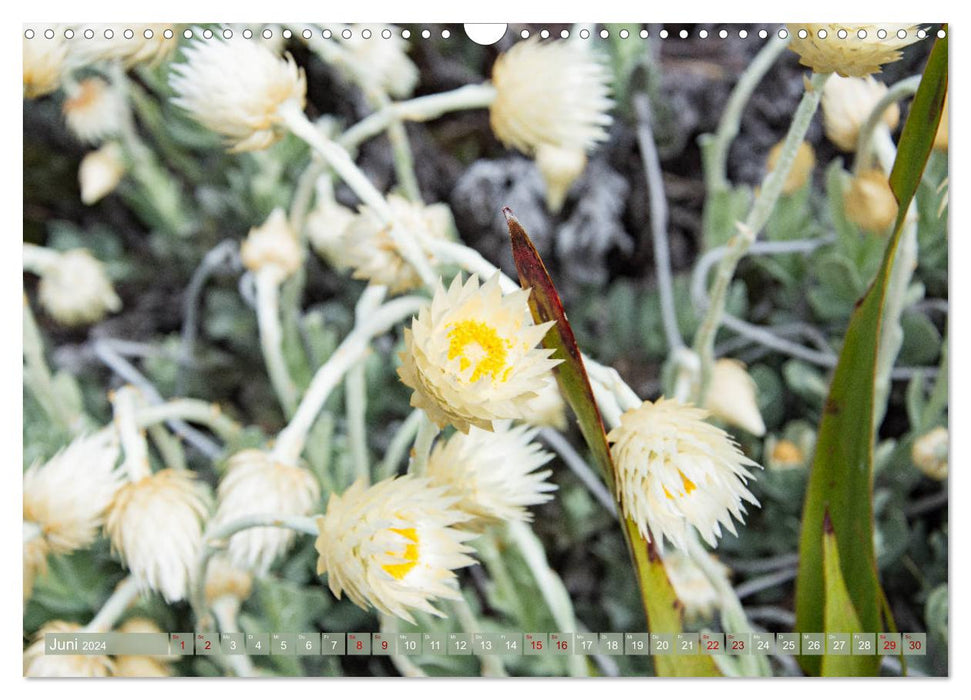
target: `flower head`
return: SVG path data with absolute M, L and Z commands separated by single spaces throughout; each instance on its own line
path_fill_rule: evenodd
M 52 38 L 47 38 L 41 28 L 33 27 L 34 34 L 32 38 L 23 37 L 23 93 L 26 98 L 37 98 L 54 92 L 60 87 L 67 57 L 67 42 L 63 35 L 63 28 L 56 26 L 50 28 L 54 32 Z
M 83 143 L 97 144 L 120 132 L 123 106 L 122 99 L 116 90 L 101 78 L 91 77 L 83 80 L 64 102 L 62 109 L 69 130 Z
M 118 491 L 108 513 L 105 528 L 114 549 L 141 584 L 160 593 L 168 603 L 182 600 L 186 595 L 191 573 L 202 545 L 203 523 L 210 509 L 210 495 L 204 483 L 197 481 L 193 472 L 166 469 L 126 485 Z
M 23 676 L 28 677 L 104 677 L 112 675 L 115 663 L 106 655 L 78 655 L 46 654 L 44 636 L 48 633 L 67 633 L 78 632 L 82 628 L 78 624 L 55 620 L 46 624 L 36 633 L 33 643 L 24 651 L 23 662 Z
M 826 81 L 821 100 L 825 133 L 830 140 L 843 151 L 855 153 L 860 129 L 880 100 L 888 91 L 887 86 L 870 76 L 862 78 L 847 78 L 832 76 Z M 893 104 L 882 113 L 882 121 L 891 130 L 895 129 L 899 121 L 899 106 Z
M 405 348 L 398 373 L 402 381 L 413 390 L 411 405 L 423 409 L 440 428 L 450 423 L 465 434 L 472 424 L 484 430 L 492 430 L 492 421 L 523 417 L 529 404 L 545 386 L 551 370 L 559 361 L 549 359 L 553 350 L 536 348 L 553 322 L 534 325 L 527 301 L 528 291 L 518 290 L 504 297 L 500 291 L 498 273 L 481 286 L 474 275 L 463 285 L 460 275 L 456 277 L 447 291 L 439 284 L 430 305 L 422 309 L 410 328 L 404 331 Z
M 391 226 L 400 226 L 420 237 L 435 239 L 446 239 L 452 226 L 452 218 L 448 207 L 443 204 L 424 205 L 411 202 L 397 195 L 390 195 L 387 201 L 392 213 L 393 223 L 388 225 L 367 206 L 362 207 L 356 217 L 345 226 L 342 237 L 342 248 L 338 256 L 343 264 L 354 268 L 354 277 L 387 286 L 392 293 L 402 292 L 421 286 L 422 280 L 416 271 L 401 255 L 391 235 Z
M 664 554 L 662 559 L 663 565 L 678 599 L 683 605 L 686 620 L 708 619 L 722 606 L 722 599 L 706 574 L 688 554 L 675 550 Z M 712 555 L 705 553 L 704 556 L 710 556 L 714 566 L 728 573 L 728 569 Z
M 124 474 L 117 466 L 120 451 L 117 435 L 113 429 L 106 429 L 76 439 L 44 464 L 34 464 L 23 475 L 23 518 L 26 523 L 32 523 L 40 529 L 40 536 L 54 552 L 65 553 L 84 548 L 93 543 L 103 522 L 105 513 L 116 493 L 123 483 Z
M 861 77 L 880 72 L 882 65 L 899 60 L 903 48 L 917 41 L 917 26 L 905 24 L 863 24 L 857 25 L 825 24 L 788 24 L 788 30 L 792 37 L 788 48 L 800 55 L 800 64 L 809 67 L 816 73 L 835 73 L 844 77 Z M 838 38 L 841 31 L 846 32 L 845 38 Z M 884 33 L 884 38 L 880 38 L 881 29 Z M 805 31 L 805 37 L 800 36 L 801 31 Z
M 235 609 L 249 597 L 252 591 L 253 577 L 249 571 L 234 566 L 225 555 L 215 555 L 208 564 L 205 588 L 206 603 L 211 607 L 219 605 L 221 601 L 228 601 Z
M 155 64 L 161 62 L 173 52 L 180 40 L 171 24 L 146 24 L 124 23 L 126 24 L 106 25 L 102 24 L 82 27 L 77 30 L 77 34 L 82 34 L 90 28 L 94 33 L 92 38 L 77 42 L 72 47 L 73 58 L 82 64 L 100 61 L 120 61 L 127 69 L 139 63 Z M 126 34 L 131 31 L 130 39 Z
M 228 462 L 226 473 L 221 480 L 217 491 L 218 505 L 210 527 L 218 527 L 238 519 L 258 514 L 307 515 L 313 510 L 320 497 L 320 490 L 316 478 L 307 469 L 275 461 L 265 450 L 249 449 L 233 455 Z M 238 532 L 230 538 L 227 551 L 229 559 L 235 566 L 265 573 L 279 556 L 291 546 L 295 533 L 287 528 L 257 527 Z
M 85 325 L 98 321 L 109 312 L 117 312 L 121 307 L 121 302 L 114 290 L 101 262 L 84 249 L 77 249 L 60 253 L 42 273 L 39 288 L 39 299 L 41 304 L 58 323 L 67 326 Z
M 303 250 L 294 231 L 290 226 L 286 214 L 282 208 L 277 207 L 263 224 L 251 229 L 240 250 L 243 264 L 250 270 L 255 272 L 265 268 L 274 268 L 274 272 L 281 280 L 293 274 L 302 266 L 304 257 Z
M 436 598 L 459 599 L 454 570 L 475 563 L 467 554 L 472 549 L 463 543 L 474 536 L 452 526 L 467 521 L 470 516 L 454 507 L 454 498 L 447 496 L 444 489 L 433 487 L 428 479 L 409 476 L 384 480 L 368 488 L 359 480 L 340 496 L 332 494 L 325 514 L 318 519 L 320 534 L 316 542 L 318 554 L 318 574 L 328 573 L 329 588 L 339 599 L 344 591 L 353 602 L 364 609 L 373 606 L 384 613 L 395 615 L 413 623 L 409 610 L 416 609 L 433 615 L 444 616 L 429 602 Z
M 497 138 L 507 145 L 535 158 L 547 183 L 549 204 L 553 210 L 558 209 L 569 187 L 582 171 L 586 161 L 586 155 L 598 142 L 607 140 L 607 129 L 613 121 L 608 111 L 614 106 L 609 96 L 609 69 L 583 44 L 564 41 L 540 43 L 534 39 L 518 43 L 496 60 L 491 77 L 497 96 L 490 109 L 490 123 Z
M 345 231 L 350 223 L 355 220 L 356 216 L 352 210 L 338 203 L 331 198 L 319 201 L 306 220 L 306 236 L 314 250 L 331 266 L 340 271 L 346 269 L 349 265 L 345 256 L 346 246 Z
M 730 424 L 741 428 L 757 436 L 765 435 L 765 425 L 760 412 L 756 398 L 756 384 L 746 370 L 744 364 L 736 360 L 724 358 L 715 362 L 705 405 L 712 415 Z
M 91 205 L 97 202 L 115 190 L 124 176 L 127 169 L 122 149 L 119 144 L 109 141 L 96 150 L 90 152 L 83 157 L 80 164 L 78 174 L 81 202 L 87 205 Z
M 47 558 L 50 551 L 50 546 L 46 539 L 36 533 L 37 524 L 24 522 L 23 563 L 23 599 L 24 605 L 30 599 L 36 578 L 47 571 Z
M 891 189 L 887 175 L 879 169 L 871 169 L 853 178 L 844 196 L 844 207 L 847 218 L 862 229 L 870 233 L 884 234 L 895 220 L 898 212 L 897 200 Z
M 502 422 L 493 433 L 472 427 L 467 434 L 456 433 L 446 441 L 437 443 L 430 456 L 427 467 L 427 475 L 436 486 L 445 486 L 448 493 L 459 498 L 456 507 L 479 518 L 497 521 L 524 521 L 532 519 L 525 507 L 549 501 L 556 486 L 547 482 L 552 470 L 536 471 L 553 457 L 533 441 L 538 429 L 522 425 L 512 428 L 508 422 Z
M 811 145 L 803 141 L 799 146 L 792 165 L 782 186 L 782 193 L 789 195 L 801 189 L 809 179 L 815 164 L 815 154 Z M 784 143 L 779 141 L 770 151 L 767 160 L 767 168 L 770 172 L 775 169 L 781 154 Z
M 939 426 L 919 437 L 914 441 L 911 452 L 912 461 L 924 474 L 933 479 L 941 481 L 947 478 L 948 474 L 949 448 L 949 434 L 947 428 Z
M 334 34 L 348 52 L 352 69 L 363 82 L 395 98 L 403 98 L 411 95 L 418 81 L 419 76 L 417 68 L 407 55 L 409 44 L 401 35 L 400 31 L 392 31 L 388 39 L 380 35 L 390 27 L 380 24 L 358 24 L 346 39 L 341 31 Z M 363 31 L 371 31 L 371 38 L 365 38 Z
M 642 405 L 623 414 L 619 425 L 608 434 L 617 475 L 616 486 L 623 513 L 636 523 L 642 536 L 663 548 L 664 537 L 684 551 L 689 527 L 693 527 L 712 547 L 716 546 L 722 526 L 735 534 L 734 518 L 742 522 L 744 510 L 743 501 L 758 505 L 757 501 L 744 485 L 752 476 L 747 467 L 758 466 L 743 454 L 726 433 L 705 421 L 706 411 L 677 401 L 661 399 L 656 402 L 645 401 Z
M 264 150 L 283 136 L 283 110 L 287 108 L 302 109 L 305 103 L 306 81 L 303 70 L 298 68 L 291 55 L 281 59 L 260 43 L 242 39 L 226 40 L 196 41 L 182 51 L 188 61 L 173 65 L 170 83 L 177 95 L 173 101 L 188 112 L 200 123 L 225 138 L 233 151 Z

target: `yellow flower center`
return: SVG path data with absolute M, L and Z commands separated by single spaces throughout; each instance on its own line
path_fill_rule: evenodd
M 398 534 L 410 541 L 405 546 L 403 552 L 385 552 L 391 556 L 396 556 L 406 559 L 405 563 L 384 565 L 382 568 L 395 579 L 399 580 L 403 579 L 418 562 L 419 555 L 418 536 L 415 528 L 408 528 L 404 529 L 390 528 L 391 532 Z
M 506 367 L 508 349 L 512 347 L 512 341 L 503 339 L 492 326 L 482 322 L 469 319 L 450 325 L 448 333 L 449 343 L 448 360 L 459 358 L 459 367 L 463 371 L 474 365 L 474 369 L 469 381 L 474 383 L 485 374 L 490 374 L 493 380 L 506 381 L 511 369 Z
M 678 495 L 687 495 L 697 489 L 696 484 L 687 477 L 679 470 L 678 472 L 681 477 L 684 490 L 684 493 Z M 667 498 L 672 500 L 675 498 L 666 487 L 662 486 L 662 488 Z

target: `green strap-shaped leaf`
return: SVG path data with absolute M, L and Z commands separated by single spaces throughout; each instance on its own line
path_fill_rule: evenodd
M 874 440 L 873 424 L 875 369 L 887 283 L 894 262 L 904 219 L 925 167 L 940 118 L 947 85 L 947 38 L 936 40 L 900 139 L 890 183 L 900 205 L 895 227 L 876 278 L 852 314 L 821 419 L 815 457 L 809 481 L 803 515 L 796 594 L 796 630 L 802 632 L 825 632 L 826 593 L 823 550 L 824 518 L 829 515 L 847 593 L 861 632 L 880 632 L 883 628 L 883 595 L 878 578 L 873 541 L 872 473 Z M 875 675 L 879 667 L 879 657 L 859 657 L 864 660 L 854 671 L 861 675 Z M 808 674 L 819 674 L 822 670 L 821 656 L 802 656 L 799 661 Z
M 556 322 L 544 338 L 544 346 L 554 350 L 554 358 L 564 360 L 554 370 L 561 392 L 575 413 L 583 436 L 612 493 L 616 493 L 614 468 L 602 421 L 575 337 L 565 314 L 562 303 L 542 260 L 520 223 L 508 207 L 503 209 L 510 233 L 513 254 L 522 287 L 530 290 L 529 303 L 535 323 Z M 649 629 L 658 633 L 678 633 L 682 631 L 683 608 L 675 593 L 660 559 L 649 544 L 641 536 L 635 523 L 625 517 L 624 534 L 636 573 Z M 719 674 L 711 656 L 691 656 L 661 655 L 654 657 L 655 671 L 658 676 L 713 676 Z
M 823 551 L 823 565 L 825 586 L 824 627 L 827 632 L 840 633 L 849 633 L 860 631 L 860 623 L 857 617 L 843 578 L 837 544 L 828 515 L 824 515 Z M 822 676 L 853 676 L 866 675 L 868 660 L 865 656 L 851 654 L 851 640 L 846 642 L 846 654 L 825 654 L 822 658 Z M 829 647 L 827 639 L 827 652 Z

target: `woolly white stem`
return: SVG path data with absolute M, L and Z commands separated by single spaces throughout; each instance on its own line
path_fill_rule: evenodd
M 399 654 L 395 654 L 390 657 L 392 663 L 403 677 L 427 677 L 427 674 L 407 656 Z M 381 632 L 388 635 L 396 635 L 399 630 L 398 618 L 396 616 L 379 613 L 379 620 Z
M 138 482 L 143 478 L 151 475 L 147 443 L 144 432 L 138 427 L 136 417 L 136 388 L 129 386 L 125 386 L 116 391 L 112 399 L 114 411 L 114 420 L 125 456 L 123 466 L 127 472 L 131 482 Z
M 195 399 L 176 399 L 165 403 L 152 406 L 139 407 L 136 414 L 136 424 L 142 429 L 158 423 L 178 419 L 204 425 L 226 443 L 237 438 L 242 430 L 240 425 L 222 413 L 218 405 Z
M 23 246 L 23 267 L 24 271 L 32 273 L 42 277 L 52 266 L 56 264 L 61 254 L 51 249 L 33 244 L 25 243 Z
M 257 314 L 262 352 L 270 379 L 276 394 L 287 415 L 292 415 L 297 403 L 298 390 L 290 376 L 282 350 L 282 331 L 279 313 L 279 272 L 272 266 L 267 266 L 255 272 L 255 280 L 257 295 Z
M 120 583 L 95 616 L 81 631 L 86 632 L 107 632 L 112 629 L 128 608 L 139 595 L 139 589 L 137 581 L 134 576 L 130 576 Z
M 413 456 L 408 469 L 409 473 L 419 476 L 424 476 L 427 470 L 427 466 L 433 443 L 440 431 L 437 425 L 429 419 L 423 411 L 415 440 L 413 452 Z

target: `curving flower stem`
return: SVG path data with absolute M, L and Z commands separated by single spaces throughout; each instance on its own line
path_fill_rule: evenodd
M 114 392 L 112 399 L 114 414 L 114 421 L 124 453 L 124 467 L 131 482 L 135 483 L 146 477 L 151 475 L 147 443 L 144 432 L 138 427 L 136 417 L 136 389 L 131 386 L 125 386 Z
M 747 252 L 768 220 L 781 194 L 783 185 L 794 162 L 799 147 L 803 141 L 819 104 L 823 87 L 830 74 L 813 74 L 796 111 L 782 147 L 776 168 L 765 177 L 761 190 L 744 222 L 737 222 L 738 231 L 727 243 L 728 252 L 719 264 L 710 294 L 711 303 L 696 333 L 693 346 L 701 361 L 700 380 L 695 402 L 703 406 L 710 381 L 714 358 L 714 341 L 724 314 L 728 290 L 738 264 Z
M 99 611 L 89 623 L 82 628 L 81 632 L 107 632 L 111 630 L 138 596 L 139 592 L 138 582 L 134 576 L 129 576 L 118 585 Z
M 414 409 L 408 417 L 401 424 L 396 431 L 387 449 L 383 460 L 376 475 L 376 480 L 380 481 L 395 474 L 399 465 L 409 448 L 414 442 L 421 422 L 424 418 L 424 412 L 420 409 Z
M 420 476 L 425 476 L 433 443 L 440 431 L 437 425 L 422 411 L 417 433 L 414 444 L 413 455 L 408 468 L 408 472 Z
M 921 79 L 920 74 L 899 81 L 890 87 L 886 93 L 877 101 L 870 113 L 859 129 L 853 173 L 858 175 L 870 166 L 874 136 L 881 124 L 885 125 L 882 120 L 885 110 L 899 100 L 910 97 L 915 94 Z
M 315 420 L 330 394 L 347 371 L 351 369 L 367 351 L 371 339 L 389 330 L 397 323 L 414 314 L 428 302 L 426 298 L 414 296 L 398 297 L 378 308 L 363 325 L 358 325 L 345 339 L 326 362 L 317 371 L 290 422 L 279 435 L 272 453 L 273 458 L 292 465 L 298 461 Z
M 296 408 L 298 397 L 298 390 L 290 375 L 282 350 L 283 336 L 280 318 L 279 285 L 281 280 L 278 270 L 273 266 L 266 266 L 255 272 L 255 283 L 257 295 L 257 316 L 260 333 L 261 348 L 273 388 L 287 416 L 291 416 Z
M 215 602 L 212 611 L 221 633 L 232 633 L 240 631 L 238 621 L 238 603 L 234 600 L 227 605 L 224 599 Z M 250 657 L 246 655 L 229 654 L 218 657 L 237 677 L 258 677 L 257 673 Z
M 84 429 L 85 419 L 84 414 L 73 412 L 67 402 L 60 400 L 56 391 L 52 374 L 44 356 L 44 345 L 31 308 L 25 295 L 23 302 L 23 385 L 30 390 L 35 399 L 52 422 L 59 425 L 70 434 L 74 434 Z
M 318 535 L 319 532 L 314 518 L 303 516 L 260 514 L 244 517 L 207 532 L 191 579 L 193 583 L 189 602 L 196 619 L 196 627 L 198 631 L 212 630 L 213 618 L 208 608 L 205 591 L 207 570 L 209 562 L 216 553 L 227 546 L 230 538 L 238 532 L 255 527 L 276 527 L 290 529 L 302 534 Z
M 371 349 L 367 349 L 359 360 L 348 371 L 345 381 L 345 398 L 348 429 L 348 437 L 357 479 L 363 479 L 365 483 L 370 483 L 370 471 L 367 442 L 366 410 L 367 406 L 367 392 L 365 372 L 365 361 Z M 385 298 L 387 291 L 386 286 L 368 286 L 360 297 L 355 309 L 356 324 L 361 325 L 369 317 Z
M 466 633 L 473 633 L 482 631 L 482 627 L 461 591 L 459 591 L 459 597 L 451 601 L 452 606 L 461 627 Z M 480 660 L 481 671 L 483 677 L 508 677 L 507 673 L 500 657 L 491 655 L 481 655 Z
M 204 425 L 225 442 L 230 442 L 238 438 L 242 431 L 242 426 L 224 414 L 217 404 L 212 404 L 196 399 L 189 399 L 175 399 L 158 405 L 138 407 L 136 414 L 136 424 L 141 428 L 146 428 L 155 424 L 172 420 L 181 420 Z

